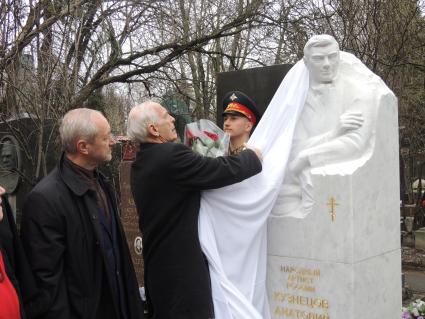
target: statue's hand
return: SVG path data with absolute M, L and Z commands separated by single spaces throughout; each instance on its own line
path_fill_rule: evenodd
M 348 111 L 346 112 L 340 116 L 340 121 L 336 129 L 335 130 L 335 135 L 338 136 L 342 135 L 348 132 L 349 131 L 355 130 L 361 127 L 363 127 L 362 126 L 364 122 L 364 118 L 361 112 Z

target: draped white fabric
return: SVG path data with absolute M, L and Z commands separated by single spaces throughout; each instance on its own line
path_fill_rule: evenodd
M 270 319 L 266 288 L 266 273 L 267 253 L 266 222 L 281 186 L 290 151 L 295 126 L 304 104 L 308 88 L 308 72 L 302 59 L 290 70 L 282 82 L 248 143 L 261 150 L 264 158 L 262 173 L 240 183 L 219 189 L 203 192 L 199 220 L 199 234 L 202 248 L 209 262 L 215 313 L 215 319 Z

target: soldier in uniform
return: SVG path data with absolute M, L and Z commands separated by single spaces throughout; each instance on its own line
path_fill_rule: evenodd
M 254 101 L 241 91 L 230 91 L 225 96 L 223 102 L 223 130 L 230 135 L 229 155 L 235 155 L 241 152 L 244 148 L 245 144 L 248 140 L 251 133 L 260 119 L 260 115 L 257 109 Z

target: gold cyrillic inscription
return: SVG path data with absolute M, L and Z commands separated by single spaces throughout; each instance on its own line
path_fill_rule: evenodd
M 276 317 L 298 318 L 305 319 L 330 319 L 329 311 L 330 305 L 328 300 L 314 295 L 316 292 L 316 285 L 321 276 L 321 270 L 317 268 L 298 267 L 289 265 L 280 265 L 280 271 L 284 279 L 283 284 L 284 291 L 275 291 L 273 294 L 273 300 L 280 305 L 276 306 L 274 313 Z M 290 307 L 305 309 L 303 310 L 297 310 Z M 300 295 L 307 292 L 307 296 Z
M 303 311 L 277 306 L 275 309 L 274 314 L 275 316 L 292 318 L 309 319 L 330 319 L 329 315 L 327 314 L 319 314 L 311 312 Z
M 289 266 L 285 265 L 281 265 L 280 267 L 280 271 L 282 272 L 289 273 L 295 273 L 299 275 L 320 277 L 320 269 L 312 269 L 300 267 Z
M 317 297 L 308 297 L 296 295 L 280 292 L 274 292 L 273 297 L 275 301 L 282 302 L 286 302 L 290 304 L 299 305 L 311 308 L 320 308 L 327 309 L 329 308 L 329 304 L 327 300 Z

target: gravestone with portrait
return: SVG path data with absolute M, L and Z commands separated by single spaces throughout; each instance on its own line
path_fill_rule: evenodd
M 22 168 L 22 161 L 20 148 L 18 142 L 14 136 L 10 135 L 6 135 L 1 138 L 0 143 L 0 182 L 2 186 L 6 189 L 7 193 L 12 194 L 17 190 L 20 179 L 19 173 Z
M 21 207 L 24 201 L 26 195 L 38 181 L 35 176 L 36 167 L 39 163 L 40 171 L 40 177 L 43 177 L 44 166 L 47 174 L 56 164 L 60 151 L 56 147 L 60 143 L 55 143 L 58 136 L 54 119 L 46 119 L 42 127 L 39 123 L 39 119 L 32 115 L 25 113 L 15 116 L 0 124 L 0 184 L 5 187 L 12 209 L 19 225 L 21 211 Z M 42 161 L 37 162 L 40 141 L 42 144 Z M 42 139 L 39 138 L 41 133 L 43 134 Z
M 138 216 L 136 208 L 131 191 L 130 180 L 130 174 L 132 161 L 134 160 L 135 155 L 135 151 L 130 141 L 126 138 L 122 138 L 120 141 L 122 145 L 122 157 L 123 159 L 119 165 L 119 172 L 121 207 L 121 220 L 126 236 L 137 278 L 140 287 L 144 287 L 144 267 L 142 254 L 143 242 L 141 233 L 139 229 Z
M 304 107 L 296 126 L 291 152 L 285 177 L 268 225 L 268 292 L 272 318 L 314 318 L 318 319 L 401 318 L 401 265 L 400 246 L 397 100 L 383 82 L 352 55 L 339 51 L 335 40 L 327 35 L 310 38 L 306 46 L 305 60 L 310 76 L 309 88 Z

